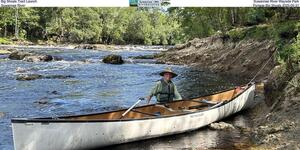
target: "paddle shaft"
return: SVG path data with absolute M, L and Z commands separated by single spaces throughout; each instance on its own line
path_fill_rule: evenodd
M 141 99 L 138 100 L 138 101 L 127 110 L 122 114 L 121 119 L 123 117 L 130 111 L 138 104 L 143 100 Z

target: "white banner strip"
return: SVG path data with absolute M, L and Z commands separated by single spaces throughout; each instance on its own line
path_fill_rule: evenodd
M 252 7 L 253 5 L 253 0 L 171 0 L 171 7 Z
M 168 7 L 300 7 L 300 0 L 169 0 L 141 0 L 140 6 L 145 7 L 158 7 L 162 6 L 158 3 L 163 3 L 167 2 L 169 3 Z M 13 6 L 24 7 L 129 7 L 129 0 L 0 0 L 0 6 L 3 7 L 8 6 L 15 7 Z
M 6 6 L 10 6 L 17 5 L 20 7 L 129 7 L 129 0 L 0 0 L 0 3 L 2 7 Z

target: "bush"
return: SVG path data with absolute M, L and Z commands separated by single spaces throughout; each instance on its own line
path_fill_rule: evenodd
M 0 38 L 0 44 L 12 44 L 12 41 L 6 38 Z
M 230 39 L 231 39 L 236 42 L 237 41 L 244 39 L 246 35 L 246 30 L 242 28 L 238 28 L 231 30 L 226 33 L 229 35 Z

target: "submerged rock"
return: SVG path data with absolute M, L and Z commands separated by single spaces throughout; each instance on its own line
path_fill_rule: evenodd
M 20 74 L 22 75 L 18 75 L 16 79 L 17 80 L 22 81 L 26 81 L 40 79 L 61 79 L 74 78 L 74 76 L 70 75 L 48 75 L 32 74 Z
M 208 126 L 212 129 L 217 130 L 231 130 L 236 128 L 231 124 L 223 122 L 218 122 L 220 123 L 212 123 Z
M 124 62 L 121 56 L 120 55 L 116 55 L 112 54 L 110 55 L 108 55 L 103 58 L 103 62 L 105 63 L 112 64 L 123 64 Z
M 137 56 L 130 57 L 128 58 L 139 59 L 154 59 L 155 57 L 155 55 L 141 55 Z
M 36 74 L 20 74 L 22 75 L 18 75 L 16 79 L 17 80 L 22 81 L 26 81 L 40 79 L 42 78 L 42 75 Z
M 54 90 L 55 91 L 48 91 L 48 93 L 56 95 L 59 95 L 59 92 Z
M 79 45 L 74 48 L 75 49 L 86 49 L 99 50 L 103 50 L 101 49 L 106 50 L 112 50 L 116 49 L 116 47 L 112 45 L 95 44 L 81 44 L 83 45 Z
M 49 101 L 47 97 L 43 97 L 45 98 L 41 98 L 40 100 L 33 102 L 39 104 L 44 105 L 49 103 Z
M 46 76 L 42 76 L 42 78 L 49 79 L 61 79 L 74 78 L 74 76 L 70 75 L 44 75 Z

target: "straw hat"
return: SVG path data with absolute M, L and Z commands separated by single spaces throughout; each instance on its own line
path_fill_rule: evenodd
M 177 74 L 171 70 L 171 68 L 167 67 L 166 69 L 161 72 L 160 73 L 161 76 L 164 76 L 165 73 L 171 73 L 172 74 L 172 78 L 173 78 L 177 76 Z

